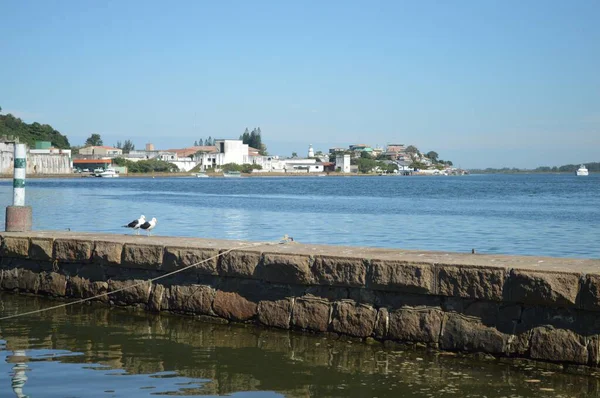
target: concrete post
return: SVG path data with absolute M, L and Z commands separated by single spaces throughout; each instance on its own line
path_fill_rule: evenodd
M 26 167 L 26 145 L 14 143 L 14 166 L 13 189 L 13 205 L 6 208 L 5 229 L 8 232 L 22 232 L 31 230 L 32 222 L 32 210 L 30 206 L 25 206 L 25 189 Z

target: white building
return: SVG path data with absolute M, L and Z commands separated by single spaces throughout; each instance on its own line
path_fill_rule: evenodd
M 348 154 L 341 154 L 336 156 L 335 169 L 338 170 L 343 173 L 350 173 L 351 171 L 351 164 L 350 155 Z
M 241 165 L 244 164 L 253 164 L 253 158 L 256 157 L 249 154 L 249 148 L 247 144 L 243 144 L 243 140 L 233 140 L 224 139 L 220 140 L 215 140 L 216 153 L 200 153 L 195 156 L 196 163 L 201 165 L 203 170 L 207 168 L 219 169 L 222 166 L 226 164 L 233 163 Z

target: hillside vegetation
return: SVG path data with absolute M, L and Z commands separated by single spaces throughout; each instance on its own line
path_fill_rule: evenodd
M 24 143 L 33 149 L 35 145 L 35 141 L 50 141 L 54 147 L 64 149 L 70 149 L 70 144 L 67 137 L 56 130 L 49 125 L 35 122 L 31 124 L 27 124 L 20 119 L 15 117 L 11 114 L 6 115 L 0 115 L 0 136 L 11 135 L 19 138 L 20 143 Z

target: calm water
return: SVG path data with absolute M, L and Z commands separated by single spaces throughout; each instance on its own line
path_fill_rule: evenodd
M 252 327 L 207 324 L 188 318 L 83 305 L 0 322 L 0 397 L 147 397 L 159 395 L 214 396 L 224 395 L 242 398 L 263 397 L 485 397 L 590 397 L 600 395 L 600 376 L 561 372 L 551 365 L 543 367 L 525 361 L 484 359 L 432 353 L 419 349 L 386 348 L 379 344 L 366 344 L 289 332 L 268 330 Z M 2 315 L 42 308 L 55 303 L 40 298 L 0 294 Z
M 120 226 L 143 214 L 160 220 L 154 234 L 249 240 L 277 240 L 286 233 L 300 242 L 470 252 L 473 247 L 480 253 L 495 253 L 600 258 L 600 173 L 581 178 L 571 175 L 534 174 L 530 175 L 477 175 L 456 177 L 311 177 L 226 179 L 220 178 L 132 178 L 110 179 L 88 178 L 64 179 L 30 179 L 27 183 L 27 203 L 34 207 L 34 229 L 70 229 L 76 231 L 128 233 Z M 11 180 L 0 181 L 0 195 L 7 205 L 13 200 Z

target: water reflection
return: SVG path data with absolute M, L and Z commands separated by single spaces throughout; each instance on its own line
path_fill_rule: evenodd
M 433 397 L 460 396 L 498 398 L 503 396 L 552 397 L 594 396 L 600 392 L 598 376 L 563 373 L 557 365 L 533 366 L 531 362 L 481 359 L 393 346 L 385 347 L 378 343 L 366 344 L 351 340 L 233 325 L 206 324 L 192 318 L 161 315 L 92 305 L 64 308 L 34 316 L 14 319 L 0 324 L 0 332 L 7 345 L 0 353 L 6 357 L 6 366 L 0 365 L 1 378 L 10 376 L 16 387 L 15 394 L 23 394 L 23 382 L 27 381 L 27 393 L 33 396 L 81 396 L 80 391 L 87 391 L 86 396 L 104 396 L 108 390 L 113 396 L 144 397 L 154 394 L 212 396 L 231 394 L 242 397 L 251 395 L 299 397 L 318 396 L 351 397 L 375 396 L 380 397 Z M 41 298 L 16 296 L 0 294 L 6 312 L 33 310 L 53 304 Z

